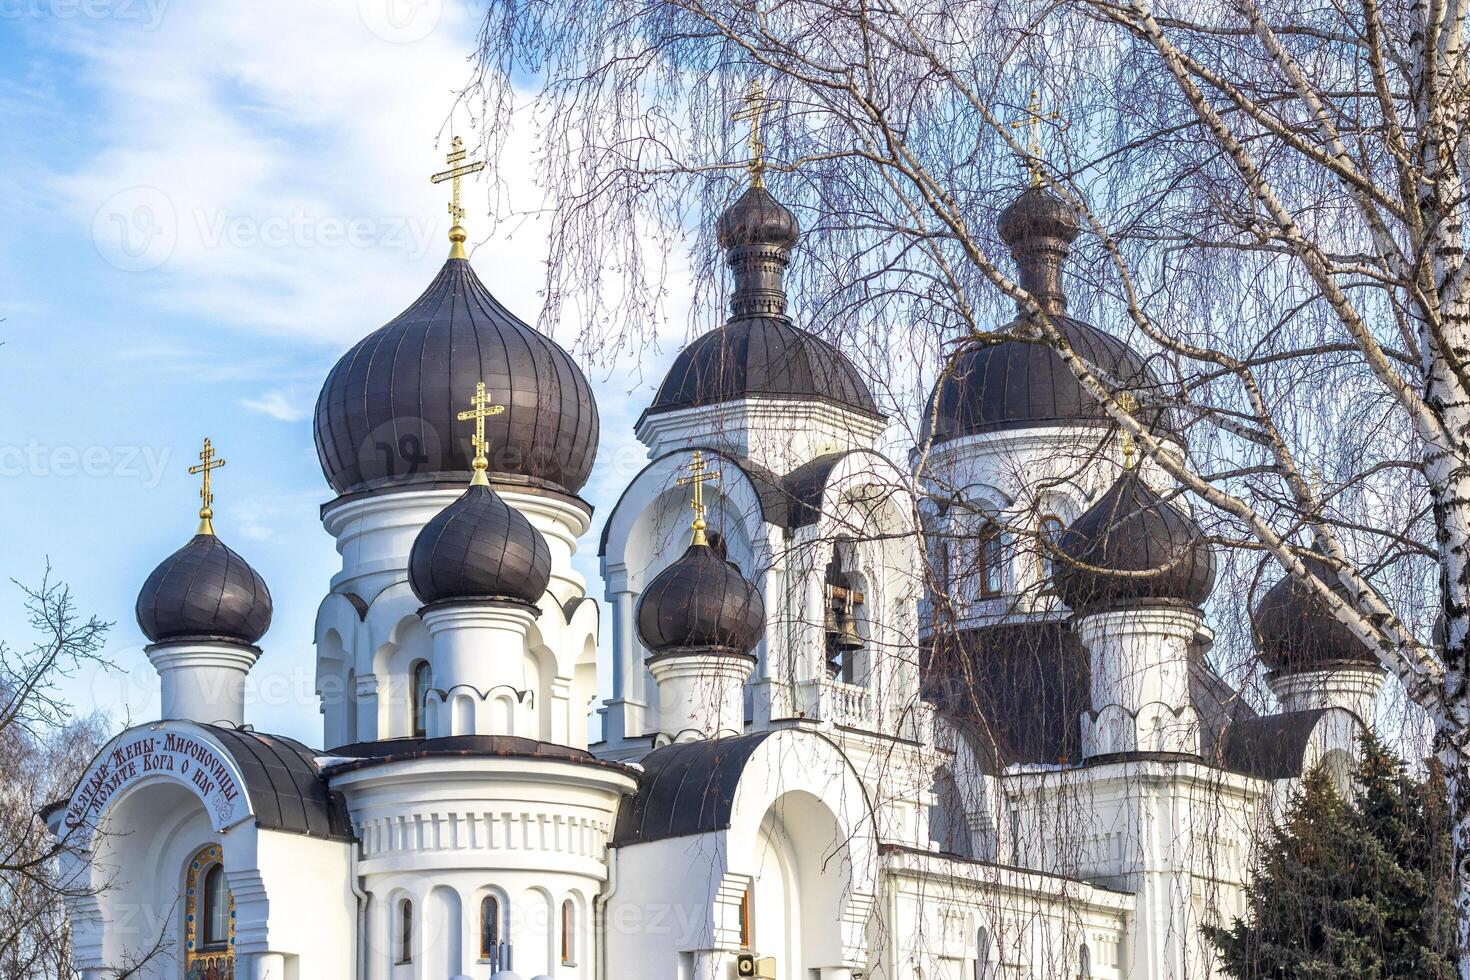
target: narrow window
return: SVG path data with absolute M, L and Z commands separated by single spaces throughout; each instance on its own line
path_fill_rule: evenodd
M 565 899 L 561 907 L 561 961 L 562 965 L 575 965 L 575 909 L 573 900 Z
M 739 920 L 740 946 L 747 950 L 753 948 L 753 902 L 752 893 L 753 889 L 751 885 L 747 885 L 741 900 Z
M 395 963 L 400 964 L 412 963 L 413 935 L 413 906 L 411 900 L 405 900 L 400 904 L 399 919 L 398 948 Z
M 203 908 L 203 937 L 205 948 L 216 949 L 227 947 L 230 939 L 230 898 L 225 874 L 222 865 L 216 864 L 205 874 Z
M 1000 529 L 993 524 L 988 524 L 980 532 L 977 551 L 979 567 L 978 572 L 979 592 L 981 597 L 990 598 L 1001 594 L 1004 587 L 1004 557 Z
M 494 895 L 485 897 L 482 901 L 480 912 L 480 958 L 488 960 L 494 955 L 500 941 L 500 902 Z
M 1038 524 L 1038 553 L 1042 590 L 1050 590 L 1054 564 L 1054 553 L 1065 526 L 1060 518 L 1053 514 L 1044 514 Z
M 420 661 L 415 664 L 412 673 L 412 720 L 413 736 L 421 738 L 426 736 L 426 717 L 427 707 L 426 700 L 431 681 L 430 674 L 430 664 L 426 661 Z
M 977 938 L 975 968 L 975 980 L 992 980 L 993 976 L 991 969 L 991 940 L 987 928 L 981 927 L 977 933 Z
M 1092 976 L 1091 956 L 1089 947 L 1085 943 L 1080 947 L 1079 958 L 1079 980 L 1091 980 Z

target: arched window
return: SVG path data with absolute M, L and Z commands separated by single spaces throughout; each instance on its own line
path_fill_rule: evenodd
M 561 928 L 560 957 L 562 965 L 575 965 L 576 961 L 576 923 L 575 904 L 573 900 L 569 898 L 563 901 L 561 908 Z
M 426 725 L 427 706 L 426 700 L 431 684 L 430 664 L 426 661 L 418 661 L 412 668 L 412 733 L 414 737 L 424 738 L 427 734 Z
M 1079 971 L 1078 976 L 1079 980 L 1091 980 L 1092 976 L 1092 970 L 1090 950 L 1087 944 L 1083 943 L 1080 948 L 1079 955 Z
M 1065 524 L 1057 515 L 1048 513 L 1042 515 L 1038 523 L 1038 564 L 1042 590 L 1050 590 L 1054 562 L 1053 558 L 1056 547 L 1065 528 Z
M 976 942 L 975 980 L 993 980 L 994 976 L 991 960 L 991 939 L 987 929 L 981 926 L 977 931 Z
M 495 954 L 501 938 L 501 907 L 498 897 L 488 894 L 482 901 L 480 909 L 480 959 L 490 960 Z
M 412 962 L 414 921 L 413 904 L 411 900 L 405 899 L 400 903 L 398 918 L 398 930 L 395 939 L 395 955 L 394 960 L 396 964 L 406 964 Z
M 191 858 L 185 881 L 184 959 L 186 976 L 221 977 L 234 975 L 234 907 L 223 865 L 221 845 L 213 844 L 201 849 Z
M 1004 589 L 1004 553 L 1001 534 L 999 527 L 988 522 L 980 532 L 977 551 L 979 566 L 977 579 L 979 584 L 979 593 L 982 598 L 990 598 L 1000 595 Z

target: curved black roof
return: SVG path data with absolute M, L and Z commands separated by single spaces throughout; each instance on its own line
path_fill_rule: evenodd
M 416 596 L 426 605 L 442 601 L 497 599 L 534 603 L 543 596 L 551 578 L 552 557 L 546 540 L 520 511 L 510 506 L 487 485 L 472 485 L 457 499 L 423 526 L 412 545 L 408 571 L 410 584 Z
M 1225 731 L 1223 741 L 1219 748 L 1219 764 L 1230 770 L 1259 779 L 1274 780 L 1300 777 L 1305 767 L 1306 752 L 1312 734 L 1327 708 L 1260 716 L 1237 721 Z
M 644 416 L 687 408 L 721 403 L 749 397 L 826 402 L 879 419 L 883 418 L 867 385 L 849 359 L 830 343 L 793 325 L 785 316 L 752 316 L 732 321 L 699 337 L 679 354 Z
M 483 381 L 494 403 L 505 406 L 505 413 L 486 419 L 491 472 L 499 478 L 508 474 L 575 493 L 589 477 L 599 438 L 599 415 L 588 380 L 563 348 L 507 311 L 484 287 L 467 260 L 451 258 L 423 294 L 405 312 L 355 345 L 335 364 L 321 391 L 315 411 L 315 440 L 325 476 L 338 494 L 428 482 L 451 476 L 467 483 L 471 475 L 470 429 L 456 415 L 467 406 L 478 382 Z
M 1323 668 L 1338 664 L 1377 665 L 1378 660 L 1373 651 L 1333 615 L 1327 604 L 1307 585 L 1288 575 L 1281 578 L 1263 595 L 1252 611 L 1252 622 L 1260 658 L 1272 670 L 1289 673 Z M 1331 564 L 1319 557 L 1306 555 L 1303 560 L 1309 571 L 1346 601 L 1350 601 L 1350 594 Z
M 1006 339 L 997 341 L 979 340 L 966 344 L 953 356 L 930 396 L 921 425 L 921 443 L 939 443 L 977 433 L 1035 426 L 1085 425 L 1110 426 L 1117 424 L 1083 387 L 1055 349 L 1041 341 Z M 1049 318 L 1076 354 L 1088 362 L 1114 390 L 1133 392 L 1144 406 L 1137 414 L 1156 434 L 1174 435 L 1173 419 L 1166 407 L 1147 407 L 1162 394 L 1159 380 L 1143 358 L 1123 341 L 1082 321 L 1054 313 Z M 1026 324 L 1018 318 L 998 330 L 1009 334 L 1025 332 Z
M 446 757 L 475 758 L 519 758 L 561 761 L 610 769 L 636 775 L 636 770 L 622 764 L 597 758 L 587 751 L 564 745 L 518 736 L 459 735 L 434 738 L 399 738 L 347 744 L 333 749 L 328 776 L 375 766 L 418 759 Z
M 613 839 L 614 847 L 728 829 L 734 797 L 747 762 L 762 743 L 776 732 L 767 731 L 732 737 L 676 743 L 657 748 L 640 762 L 644 770 L 638 794 L 620 808 Z
M 217 639 L 254 644 L 265 634 L 271 622 L 273 607 L 270 593 L 263 579 L 246 561 L 211 533 L 200 533 L 154 568 L 140 591 L 135 607 L 137 620 L 144 634 L 154 643 L 194 639 Z
M 1137 470 L 1125 471 L 1099 499 L 1061 534 L 1056 544 L 1063 558 L 1053 563 L 1053 580 L 1061 597 L 1074 612 L 1133 603 L 1166 602 L 1198 607 L 1208 598 L 1215 579 L 1214 555 L 1197 524 L 1185 512 L 1159 496 L 1144 481 Z
M 355 839 L 343 797 L 328 790 L 315 759 L 319 754 L 300 743 L 280 736 L 213 725 L 199 725 L 227 749 L 241 771 L 258 826 L 265 829 L 341 841 Z
M 760 591 L 743 576 L 738 567 L 718 555 L 706 544 L 691 544 L 682 555 L 658 574 L 640 594 L 636 612 L 636 623 L 641 642 L 656 656 L 689 649 L 709 650 L 747 656 L 759 642 L 765 631 L 765 612 Z

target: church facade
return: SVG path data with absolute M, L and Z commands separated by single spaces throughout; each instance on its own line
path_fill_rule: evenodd
M 81 887 L 68 906 L 79 973 L 100 980 L 127 963 L 143 978 L 718 980 L 746 976 L 802 980 L 1191 980 L 1213 975 L 1200 927 L 1241 912 L 1251 839 L 1307 766 L 1345 766 L 1383 676 L 1307 591 L 1278 583 L 1252 612 L 1280 710 L 1260 715 L 1208 665 L 1214 556 L 1166 474 L 1136 455 L 1051 349 L 1019 339 L 961 346 L 936 385 L 914 457 L 895 462 L 876 448 L 889 422 L 851 361 L 788 317 L 784 272 L 800 239 L 796 218 L 757 180 L 719 219 L 733 281 L 730 319 L 683 350 L 635 429 L 649 454 L 593 541 L 582 490 L 592 475 L 600 423 L 590 384 L 569 354 L 499 304 L 470 266 L 456 225 L 450 259 L 418 301 L 344 354 L 324 383 L 314 418 L 320 461 L 334 496 L 320 515 L 342 558 L 318 612 L 315 638 L 322 731 L 319 749 L 253 729 L 242 694 L 273 608 L 267 583 L 214 533 L 209 495 L 213 447 L 201 454 L 205 504 L 199 532 L 144 583 L 136 611 L 161 683 L 162 717 L 118 734 L 47 818 Z M 999 227 L 1029 289 L 1077 351 L 1129 396 L 1157 435 L 1182 443 L 1150 364 L 1119 340 L 1067 314 L 1062 269 L 1079 222 L 1062 200 L 1034 187 L 1007 207 Z M 602 582 L 593 590 L 571 561 L 586 546 L 600 549 Z M 599 669 L 611 671 L 611 697 L 599 703 Z

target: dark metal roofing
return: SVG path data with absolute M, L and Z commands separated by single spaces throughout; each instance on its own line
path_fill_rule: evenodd
M 554 760 L 615 770 L 636 776 L 636 770 L 616 762 L 598 759 L 585 750 L 524 737 L 505 736 L 462 735 L 436 738 L 401 738 L 354 743 L 334 748 L 330 753 L 334 760 L 329 769 L 327 779 L 339 773 L 402 761 L 432 758 L 516 758 Z
M 954 355 L 934 388 L 922 420 L 921 443 L 939 443 L 977 433 L 1043 425 L 1116 425 L 1098 402 L 1085 390 L 1057 351 L 1042 340 L 1004 339 L 968 342 Z M 1160 382 L 1143 358 L 1122 341 L 1082 321 L 1055 313 L 1050 319 L 1075 353 L 1089 363 L 1114 390 L 1134 392 L 1146 406 L 1162 394 Z M 1137 414 L 1156 433 L 1167 435 L 1173 432 L 1172 418 L 1166 407 L 1144 407 Z M 1001 334 L 1025 334 L 1027 327 L 1021 319 L 999 328 Z
M 614 846 L 651 842 L 662 839 L 728 829 L 735 794 L 749 758 L 774 731 L 766 731 L 741 736 L 670 744 L 657 749 L 640 761 L 644 770 L 639 793 L 620 809 L 613 840 Z
M 789 250 L 797 244 L 800 234 L 799 222 L 788 208 L 784 208 L 764 186 L 751 186 L 722 214 L 717 223 L 717 238 L 721 246 L 727 249 L 756 245 L 768 245 Z
M 987 758 L 1000 765 L 1077 763 L 1081 761 L 1081 723 L 1090 706 L 1090 657 L 1065 622 L 996 625 L 937 637 L 925 652 L 924 679 L 926 697 L 961 724 Z M 1203 759 L 1219 758 L 1231 727 L 1257 718 L 1250 705 L 1201 658 L 1190 662 L 1190 696 L 1199 723 Z
M 1260 779 L 1273 780 L 1299 777 L 1303 774 L 1306 752 L 1311 736 L 1326 709 L 1272 714 L 1238 721 L 1226 731 L 1224 741 L 1219 750 L 1219 762 L 1227 769 Z
M 520 511 L 510 506 L 488 486 L 470 486 L 462 495 L 423 526 L 412 545 L 408 572 L 412 589 L 424 604 L 459 599 L 508 599 L 531 604 L 540 600 L 550 582 L 552 559 L 546 540 Z
M 154 643 L 187 639 L 220 639 L 255 644 L 269 628 L 272 616 L 272 600 L 265 582 L 247 562 L 214 535 L 200 533 L 156 567 L 145 582 L 136 601 L 136 618 L 144 634 Z
M 329 791 L 315 759 L 319 754 L 296 741 L 275 735 L 211 725 L 199 725 L 227 751 L 241 771 L 257 824 L 260 828 L 340 841 L 352 841 L 354 837 L 345 803 L 340 795 Z
M 514 316 L 489 293 L 466 260 L 450 258 L 426 291 L 402 314 L 355 345 L 336 363 L 321 391 L 315 411 L 315 438 L 325 477 L 339 494 L 431 481 L 449 476 L 466 483 L 471 474 L 470 428 L 456 417 L 468 404 L 477 382 L 483 381 L 494 404 L 504 405 L 505 413 L 486 419 L 491 472 L 518 475 L 575 493 L 584 485 L 591 471 L 599 437 L 599 416 L 589 382 L 564 349 Z
M 1260 658 L 1270 669 L 1287 673 L 1344 664 L 1376 665 L 1378 661 L 1374 652 L 1331 612 L 1326 603 L 1305 584 L 1290 576 L 1283 576 L 1261 598 L 1252 612 L 1252 622 Z M 1303 560 L 1309 571 L 1345 600 L 1350 601 L 1350 594 L 1333 567 L 1321 558 L 1307 555 Z
M 778 399 L 826 402 L 879 419 L 883 418 L 865 381 L 850 360 L 832 344 L 793 325 L 785 316 L 754 316 L 737 319 L 702 335 L 679 354 L 643 417 L 675 410 L 727 402 L 753 396 Z
M 694 648 L 746 655 L 759 643 L 765 629 L 765 612 L 760 590 L 742 575 L 739 568 L 706 545 L 691 544 L 682 555 L 658 574 L 640 594 L 635 618 L 641 643 L 655 655 Z
M 1197 524 L 1184 511 L 1162 498 L 1144 482 L 1137 470 L 1125 471 L 1104 494 L 1061 534 L 1056 544 L 1063 557 L 1053 564 L 1053 580 L 1061 597 L 1073 611 L 1144 602 L 1172 602 L 1198 607 L 1208 598 L 1215 579 L 1214 555 Z

